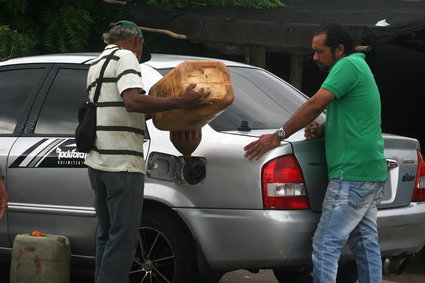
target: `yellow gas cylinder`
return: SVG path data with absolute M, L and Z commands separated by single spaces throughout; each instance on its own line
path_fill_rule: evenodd
M 223 63 L 216 61 L 186 61 L 181 63 L 154 85 L 150 88 L 149 95 L 160 97 L 180 97 L 190 84 L 197 84 L 195 91 L 203 88 L 210 91 L 210 96 L 206 99 L 212 103 L 198 108 L 188 109 L 176 109 L 157 113 L 153 113 L 153 123 L 158 129 L 170 131 L 170 138 L 175 147 L 186 157 L 190 156 L 199 144 L 201 140 L 201 128 L 219 114 L 232 103 L 234 99 L 234 95 L 229 72 L 227 68 Z
M 70 242 L 65 236 L 49 234 L 43 234 L 38 232 L 29 234 L 20 234 L 15 237 L 12 250 L 12 259 L 10 273 L 10 283 L 69 283 L 70 279 Z

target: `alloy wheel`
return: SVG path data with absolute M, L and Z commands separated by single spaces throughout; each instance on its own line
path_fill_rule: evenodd
M 172 283 L 176 272 L 176 264 L 175 255 L 172 247 L 165 235 L 156 229 L 149 227 L 141 227 L 139 230 L 139 239 L 134 262 L 130 274 L 131 283 Z

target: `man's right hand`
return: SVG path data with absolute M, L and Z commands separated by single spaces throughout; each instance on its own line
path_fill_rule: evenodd
M 196 84 L 190 84 L 185 90 L 181 97 L 183 100 L 187 108 L 192 108 L 203 105 L 208 105 L 213 103 L 211 102 L 206 100 L 206 98 L 210 95 L 210 91 L 209 90 L 205 91 L 203 87 L 197 91 L 194 90 L 196 86 Z
M 320 124 L 314 121 L 305 127 L 305 132 L 304 134 L 305 138 L 309 140 L 312 139 L 320 137 L 324 135 L 324 124 L 320 125 Z

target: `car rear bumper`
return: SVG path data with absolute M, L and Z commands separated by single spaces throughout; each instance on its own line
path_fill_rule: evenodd
M 412 203 L 408 206 L 399 208 L 383 209 L 378 211 L 378 219 L 379 235 L 382 257 L 388 257 L 406 254 L 412 254 L 421 250 L 425 244 L 425 202 L 420 202 L 418 203 Z
M 299 210 L 290 211 L 256 210 L 204 209 L 178 208 L 177 210 L 191 230 L 211 268 L 216 271 L 222 271 L 245 268 L 270 268 L 280 266 L 293 266 L 311 264 L 311 242 L 320 214 L 311 211 Z M 425 244 L 425 203 L 414 203 L 406 207 L 391 209 L 379 210 L 378 219 L 380 242 L 383 256 L 389 257 L 401 254 L 412 254 L 420 250 Z M 343 255 L 351 257 L 348 249 L 344 248 Z

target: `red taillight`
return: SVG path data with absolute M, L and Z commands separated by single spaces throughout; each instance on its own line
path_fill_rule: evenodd
M 305 184 L 301 169 L 294 155 L 286 155 L 272 160 L 265 165 L 262 170 L 262 185 L 263 203 L 264 209 L 308 209 L 309 207 L 308 198 Z
M 418 167 L 416 180 L 415 184 L 414 193 L 412 199 L 413 202 L 425 201 L 425 163 L 422 155 L 419 151 L 417 152 L 418 158 Z

